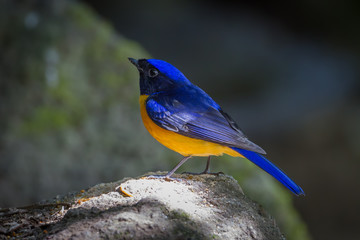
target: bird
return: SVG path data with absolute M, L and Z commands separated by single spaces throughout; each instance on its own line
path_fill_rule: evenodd
M 219 156 L 225 154 L 235 157 L 246 158 L 271 175 L 296 195 L 305 195 L 304 191 L 279 168 L 263 156 L 267 153 L 259 146 L 249 140 L 231 117 L 226 113 L 222 109 L 205 91 L 190 82 L 180 70 L 165 61 L 157 59 L 140 59 L 128 58 L 131 63 L 137 67 L 140 77 L 140 113 L 144 126 L 155 139 L 166 147 L 182 155 L 183 159 L 170 171 L 162 177 L 169 179 L 176 170 L 189 159 L 194 156 L 208 157 L 206 168 L 203 173 L 208 173 L 211 156 Z

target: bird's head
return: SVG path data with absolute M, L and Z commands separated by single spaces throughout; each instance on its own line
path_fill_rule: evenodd
M 176 68 L 170 64 L 166 62 L 161 60 L 151 59 L 141 59 L 137 60 L 129 57 L 130 62 L 134 64 L 137 68 L 140 74 L 140 95 L 150 95 L 155 93 L 167 91 L 184 85 L 191 84 L 189 80 Z

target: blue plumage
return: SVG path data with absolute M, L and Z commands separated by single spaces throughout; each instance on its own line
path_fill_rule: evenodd
M 251 161 L 259 167 L 271 175 L 275 178 L 295 194 L 298 195 L 305 195 L 305 194 L 301 187 L 299 186 L 293 181 L 281 170 L 276 166 L 260 154 L 250 151 L 244 149 L 240 149 L 235 147 L 230 147 L 234 150 L 238 152 Z
M 255 144 L 250 141 L 237 127 L 235 123 L 229 124 L 230 117 L 221 110 L 220 106 L 213 101 L 203 90 L 194 85 L 187 85 L 179 88 L 175 88 L 160 94 L 154 94 L 149 97 L 146 104 L 146 109 L 149 116 L 156 124 L 166 129 L 174 131 L 186 136 L 200 139 L 228 146 L 239 147 L 261 153 L 265 153 L 265 151 Z
M 182 72 L 181 72 L 176 68 L 170 64 L 162 60 L 154 59 L 148 59 L 147 61 L 152 65 L 155 67 L 162 73 L 169 78 L 179 83 L 186 83 L 191 84 L 191 82 L 184 76 Z
M 138 69 L 140 74 L 140 94 L 147 97 L 145 103 L 146 113 L 152 122 L 164 129 L 180 134 L 184 136 L 214 143 L 231 148 L 254 163 L 274 177 L 295 194 L 300 195 L 304 194 L 303 190 L 296 184 L 283 172 L 272 163 L 260 154 L 266 154 L 262 148 L 249 140 L 239 128 L 233 119 L 221 109 L 221 108 L 212 98 L 201 89 L 190 82 L 180 71 L 170 64 L 162 60 L 150 59 L 141 59 L 137 60 L 129 59 Z M 170 177 L 180 165 L 184 163 L 191 155 L 185 157 L 175 168 L 165 176 Z

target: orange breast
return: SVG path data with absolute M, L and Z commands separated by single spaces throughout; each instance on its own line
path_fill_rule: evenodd
M 187 137 L 171 131 L 162 128 L 155 124 L 149 117 L 146 110 L 146 100 L 149 95 L 140 95 L 140 106 L 141 116 L 144 124 L 146 128 L 153 137 L 162 144 L 168 148 L 179 153 L 184 156 L 203 156 L 216 155 L 216 156 L 224 154 L 224 153 L 235 157 L 243 157 L 242 155 L 228 147 L 218 144 L 198 139 Z

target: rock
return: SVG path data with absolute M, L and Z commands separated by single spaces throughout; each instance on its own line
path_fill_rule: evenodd
M 139 91 L 137 70 L 128 62 L 127 57 L 141 58 L 150 56 L 139 44 L 126 38 L 121 32 L 116 32 L 111 25 L 99 16 L 83 2 L 68 0 L 61 1 L 51 0 L 15 1 L 0 1 L 0 160 L 0 194 L 0 204 L 2 208 L 26 205 L 60 194 L 68 193 L 71 189 L 82 189 L 100 182 L 107 182 L 127 176 L 135 176 L 150 170 L 170 170 L 179 160 L 180 156 L 166 149 L 148 134 L 141 121 L 138 102 Z M 308 239 L 305 225 L 293 205 L 290 193 L 278 183 L 247 160 L 223 156 L 212 162 L 211 169 L 231 175 L 240 182 L 247 195 L 261 203 L 276 219 L 281 229 L 287 237 L 296 240 Z M 183 167 L 189 171 L 199 171 L 203 169 L 206 159 L 192 160 Z M 44 208 L 59 211 L 52 204 L 32 210 L 40 211 Z M 4 232 L 4 226 L 0 223 L 0 232 Z M 14 214 L 25 209 L 17 209 Z M 28 208 L 23 214 L 28 214 Z
M 237 181 L 229 176 L 174 174 L 176 179 L 171 181 L 143 176 L 135 179 L 129 178 L 117 182 L 97 185 L 87 190 L 69 194 L 35 205 L 27 207 L 1 210 L 0 220 L 2 228 L 0 233 L 0 237 L 11 236 L 28 239 L 40 238 L 53 239 L 208 239 L 284 239 L 273 218 L 265 212 L 261 206 L 245 196 Z
M 127 58 L 131 56 L 137 58 L 150 56 L 141 46 L 119 34 L 106 22 L 80 1 L 35 0 L 29 1 L 0 1 L 0 164 L 0 192 L 7 192 L 0 197 L 0 207 L 11 207 L 30 204 L 53 196 L 59 193 L 66 193 L 74 189 L 84 188 L 100 182 L 106 182 L 127 176 L 136 176 L 154 166 L 163 166 L 164 156 L 162 147 L 146 132 L 140 119 L 138 100 L 139 96 L 138 74 Z M 139 148 L 139 141 L 144 143 Z M 130 162 L 135 164 L 124 164 Z

